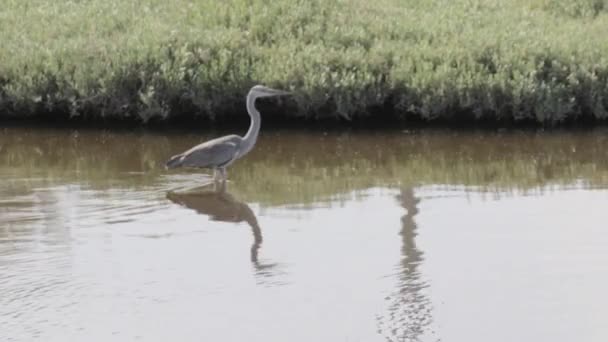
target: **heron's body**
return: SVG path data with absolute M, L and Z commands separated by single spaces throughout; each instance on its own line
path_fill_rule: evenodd
M 207 168 L 221 168 L 229 165 L 238 158 L 242 137 L 235 135 L 228 135 L 204 142 L 191 148 L 191 149 L 181 154 L 172 157 L 167 163 L 168 168 L 184 167 Z
M 181 154 L 176 155 L 170 158 L 166 165 L 167 168 L 187 167 L 200 168 L 209 168 L 220 172 L 223 182 L 226 178 L 226 167 L 233 163 L 237 159 L 248 153 L 255 146 L 260 128 L 261 122 L 260 114 L 255 107 L 255 100 L 260 97 L 274 96 L 287 94 L 287 92 L 273 89 L 258 85 L 253 87 L 247 95 L 247 110 L 251 118 L 251 124 L 245 136 L 229 135 L 211 140 L 198 145 Z

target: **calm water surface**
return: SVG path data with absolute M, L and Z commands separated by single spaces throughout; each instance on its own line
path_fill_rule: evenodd
M 163 171 L 162 164 L 170 156 L 212 135 L 7 128 L 0 130 L 0 341 L 513 341 L 608 341 L 608 225 L 608 132 L 603 130 L 568 133 L 480 133 L 470 132 L 312 133 L 288 131 L 263 133 L 255 150 L 230 168 L 226 191 L 214 191 L 203 173 Z

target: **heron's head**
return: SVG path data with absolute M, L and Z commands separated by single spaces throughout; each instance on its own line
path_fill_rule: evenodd
M 260 85 L 255 85 L 257 86 L 252 87 L 250 91 L 250 95 L 252 95 L 257 98 L 262 97 L 267 97 L 285 95 L 291 94 L 289 92 L 275 89 Z

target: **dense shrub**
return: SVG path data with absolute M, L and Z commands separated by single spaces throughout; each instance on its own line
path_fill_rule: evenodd
M 287 118 L 375 118 L 464 120 L 473 118 L 487 120 L 555 122 L 570 120 L 608 118 L 608 77 L 607 2 L 603 0 L 509 0 L 378 0 L 371 2 L 360 0 L 295 0 L 272 2 L 257 0 L 213 1 L 209 0 L 69 1 L 34 0 L 28 1 L 7 0 L 0 10 L 0 117 L 29 117 L 44 116 L 140 120 L 172 118 L 227 118 L 243 112 L 244 95 L 252 84 L 260 83 L 293 90 L 296 95 L 282 107 Z

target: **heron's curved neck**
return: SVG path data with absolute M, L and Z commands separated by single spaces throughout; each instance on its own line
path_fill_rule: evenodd
M 247 101 L 246 108 L 251 120 L 250 126 L 246 134 L 243 138 L 243 150 L 240 154 L 242 155 L 250 151 L 256 143 L 261 124 L 261 120 L 260 113 L 256 110 L 255 105 L 256 96 L 250 93 L 249 93 L 247 97 Z

